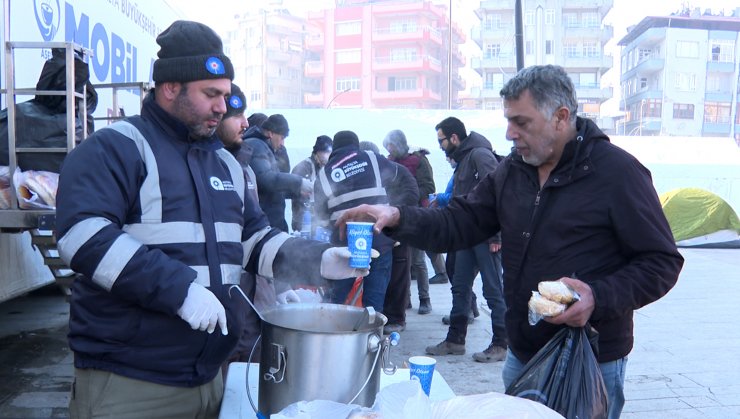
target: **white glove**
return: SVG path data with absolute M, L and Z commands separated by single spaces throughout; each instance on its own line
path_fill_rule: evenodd
M 312 194 L 314 190 L 313 182 L 308 179 L 304 178 L 302 178 L 301 186 L 300 191 L 302 195 L 310 196 L 311 192 Z
M 213 293 L 198 283 L 192 282 L 189 287 L 188 293 L 184 301 L 177 314 L 190 325 L 193 330 L 199 330 L 211 333 L 214 331 L 217 324 L 220 328 L 223 335 L 228 335 L 225 311 L 223 306 Z
M 352 254 L 347 247 L 332 247 L 322 252 L 320 271 L 321 276 L 327 279 L 338 280 L 352 277 L 365 276 L 369 273 L 369 269 L 365 269 L 353 268 L 349 266 L 349 260 Z M 376 249 L 371 249 L 371 257 L 376 259 L 379 255 Z
M 279 304 L 300 303 L 301 299 L 295 291 L 291 289 L 288 290 L 276 295 L 276 300 Z

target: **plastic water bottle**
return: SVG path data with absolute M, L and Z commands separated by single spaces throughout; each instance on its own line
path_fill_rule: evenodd
M 304 209 L 300 233 L 300 236 L 307 239 L 311 239 L 311 213 L 308 208 Z

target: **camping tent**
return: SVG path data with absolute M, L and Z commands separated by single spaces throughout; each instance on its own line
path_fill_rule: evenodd
M 662 206 L 671 228 L 674 238 L 678 246 L 729 247 L 740 247 L 740 220 L 730 205 L 720 197 L 703 189 L 693 188 L 681 188 L 664 193 L 660 197 Z

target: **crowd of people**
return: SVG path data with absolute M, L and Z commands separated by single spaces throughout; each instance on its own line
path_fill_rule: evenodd
M 413 279 L 418 286 L 418 314 L 432 313 L 429 285 L 451 283 L 452 310 L 444 320 L 450 326 L 444 340 L 425 349 L 432 356 L 464 355 L 467 326 L 479 314 L 472 283 L 480 274 L 485 302 L 491 313 L 491 345 L 472 356 L 478 362 L 503 362 L 503 381 L 509 386 L 527 362 L 561 327 L 592 325 L 599 333 L 599 363 L 608 390 L 610 419 L 619 417 L 624 400 L 624 373 L 632 342 L 632 311 L 663 296 L 675 284 L 682 263 L 646 169 L 634 157 L 615 147 L 593 122 L 576 116 L 578 107 L 572 82 L 560 66 L 535 66 L 520 71 L 501 90 L 513 153 L 501 158 L 482 134 L 468 130 L 459 118 L 447 117 L 434 126 L 440 151 L 412 147 L 403 130 L 393 129 L 382 139 L 362 139 L 350 129 L 332 133 L 300 133 L 316 138 L 311 154 L 291 169 L 284 141 L 291 131 L 284 115 L 246 114 L 247 98 L 233 80 L 234 70 L 215 31 L 200 23 L 178 20 L 156 37 L 160 48 L 152 72 L 155 84 L 139 114 L 97 131 L 66 157 L 59 182 L 57 228 L 60 255 L 79 276 L 72 287 L 69 342 L 75 356 L 75 383 L 70 405 L 71 417 L 216 417 L 222 397 L 224 366 L 233 361 L 246 361 L 260 333 L 259 315 L 230 292 L 236 285 L 260 307 L 302 301 L 293 288 L 300 285 L 323 289 L 325 302 L 371 307 L 388 318 L 384 333 L 405 331 Z M 539 281 L 559 279 L 582 296 L 561 314 L 532 326 L 527 323 L 527 300 Z M 373 256 L 369 269 L 349 268 L 344 226 L 350 220 L 374 221 Z M 438 194 L 427 154 L 442 151 L 455 170 L 448 186 Z M 310 239 L 292 233 L 304 231 L 307 211 L 311 221 Z M 286 200 L 292 200 L 292 220 L 286 221 Z M 371 140 L 382 142 L 386 155 Z

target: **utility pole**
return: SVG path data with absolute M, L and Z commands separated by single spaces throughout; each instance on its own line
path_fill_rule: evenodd
M 523 70 L 524 66 L 523 28 L 522 11 L 522 4 L 521 0 L 516 0 L 515 5 L 515 37 L 516 59 L 517 71 Z
M 452 11 L 452 0 L 449 0 L 449 21 L 448 44 L 449 42 L 448 51 L 448 93 L 447 108 L 452 110 L 452 93 L 453 89 L 452 82 L 452 69 L 453 65 L 452 61 L 453 55 L 452 51 L 453 47 L 453 34 Z

